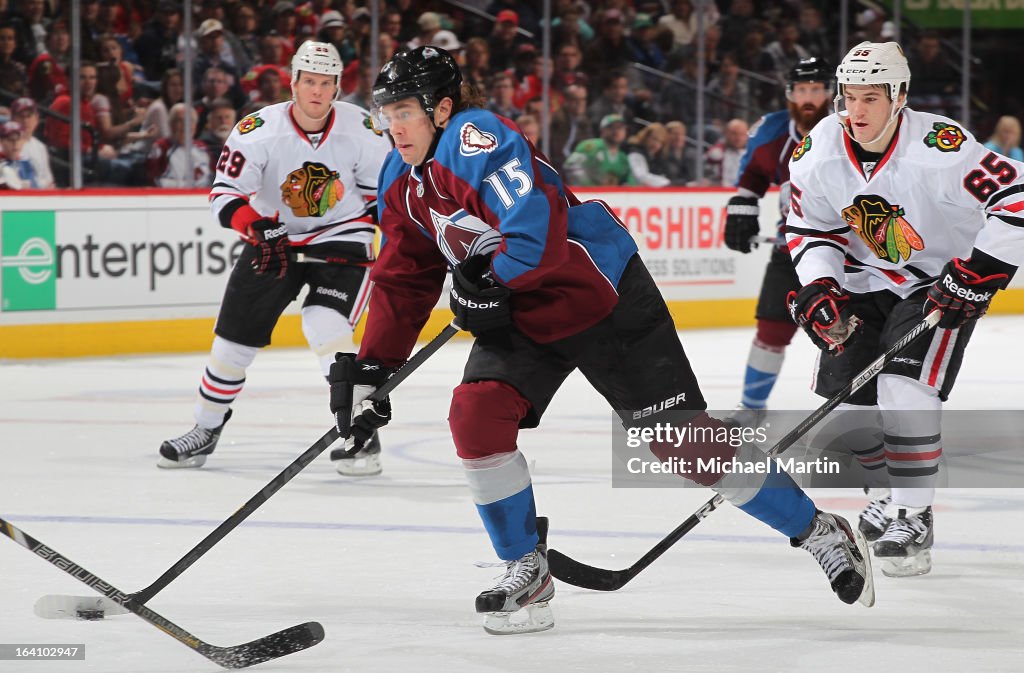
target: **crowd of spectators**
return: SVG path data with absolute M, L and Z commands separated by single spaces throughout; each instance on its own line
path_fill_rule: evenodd
M 733 185 L 750 127 L 763 113 L 784 107 L 785 74 L 801 59 L 811 56 L 837 57 L 835 3 L 818 0 L 553 0 L 550 135 L 543 139 L 541 23 L 538 1 L 474 0 L 458 3 L 381 0 L 378 57 L 382 63 L 401 47 L 431 44 L 451 51 L 463 66 L 465 79 L 484 92 L 490 110 L 517 121 L 525 136 L 540 147 L 546 139 L 551 162 L 575 185 Z M 223 142 L 239 119 L 266 105 L 290 99 L 290 58 L 307 38 L 335 44 L 346 66 L 342 79 L 343 100 L 366 108 L 371 104 L 371 11 L 364 0 L 193 0 L 192 35 L 183 35 L 183 6 L 175 0 L 81 0 L 81 141 L 91 184 L 180 187 L 209 185 Z M 0 0 L 0 188 L 43 188 L 68 185 L 71 111 L 69 4 L 61 0 Z M 959 107 L 959 74 L 937 34 L 923 33 L 907 49 L 913 75 L 910 106 L 956 117 Z M 892 39 L 894 27 L 880 8 L 857 9 L 849 42 Z M 1003 117 L 990 142 L 1007 153 L 1020 153 L 1020 125 L 1015 117 Z M 185 106 L 185 40 L 191 44 L 192 110 Z M 704 80 L 704 121 L 698 129 L 697 86 Z M 463 8 L 468 5 L 481 8 L 491 20 Z M 703 154 L 703 175 L 695 174 L 698 154 Z M 191 120 L 193 139 L 186 139 L 186 120 Z

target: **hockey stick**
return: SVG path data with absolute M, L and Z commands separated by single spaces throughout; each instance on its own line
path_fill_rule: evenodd
M 128 600 L 140 605 L 148 601 L 193 564 L 229 533 L 247 518 L 339 438 L 338 429 L 332 426 L 327 432 L 211 533 L 147 587 L 127 596 Z M 37 599 L 35 611 L 38 616 L 51 619 L 68 618 L 78 618 L 83 611 L 93 618 L 101 618 L 107 614 L 123 614 L 131 609 L 121 603 L 74 596 L 49 595 Z M 373 400 L 380 400 L 386 397 L 456 334 L 461 330 L 451 323 L 416 353 L 369 397 Z
M 687 534 L 721 505 L 724 499 L 718 493 L 629 567 L 621 570 L 608 570 L 586 565 L 553 549 L 548 550 L 548 560 L 551 574 L 558 579 L 576 586 L 601 591 L 614 591 L 620 589 Z M 889 362 L 905 348 L 936 325 L 941 313 L 935 309 L 903 337 L 859 374 L 838 393 L 827 401 L 780 440 L 767 454 L 773 456 L 782 453 L 846 399 L 877 376 Z
M 0 518 L 0 532 L 41 558 L 89 586 L 110 600 L 124 607 L 155 627 L 196 651 L 203 656 L 225 668 L 234 669 L 243 668 L 307 649 L 321 642 L 324 637 L 323 627 L 317 622 L 309 622 L 291 627 L 244 644 L 226 647 L 215 646 L 202 640 L 124 593 L 2 518 Z

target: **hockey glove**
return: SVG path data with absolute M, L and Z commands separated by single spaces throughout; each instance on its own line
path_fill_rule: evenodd
M 820 278 L 796 291 L 789 292 L 787 296 L 787 304 L 792 319 L 807 332 L 814 344 L 820 349 L 836 356 L 844 351 L 843 345 L 854 333 L 861 321 L 855 315 L 844 319 L 842 313 L 849 301 L 849 295 L 831 278 Z
M 391 406 L 389 397 L 379 401 L 368 399 L 378 387 L 384 383 L 394 370 L 384 366 L 374 360 L 357 360 L 354 353 L 338 353 L 328 375 L 330 387 L 330 405 L 340 436 L 347 439 L 346 448 L 350 446 L 353 453 L 361 448 L 376 430 L 386 425 L 391 419 Z
M 727 247 L 742 253 L 751 253 L 751 238 L 759 234 L 759 210 L 757 198 L 736 195 L 729 199 L 726 210 L 727 214 L 724 233 L 724 240 Z
M 1005 287 L 1009 280 L 1009 273 L 997 272 L 989 265 L 983 265 L 973 261 L 982 255 L 975 253 L 971 258 L 964 260 L 955 258 L 946 264 L 940 273 L 937 282 L 929 288 L 924 306 L 925 315 L 937 308 L 942 313 L 937 327 L 945 329 L 953 329 L 961 327 L 964 323 L 981 317 L 987 310 L 992 298 L 996 291 Z
M 290 245 L 286 225 L 273 218 L 262 218 L 252 223 L 251 227 L 252 237 L 251 241 L 256 248 L 256 253 L 253 265 L 256 273 L 260 275 L 268 273 L 275 275 L 280 279 L 286 275 L 291 255 Z
M 487 332 L 511 326 L 510 299 L 510 290 L 496 283 L 489 275 L 490 255 L 478 255 L 468 259 L 453 268 L 450 307 L 455 316 L 455 324 L 478 337 Z

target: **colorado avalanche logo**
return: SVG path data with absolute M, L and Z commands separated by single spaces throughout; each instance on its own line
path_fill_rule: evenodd
M 958 127 L 954 125 L 936 121 L 933 125 L 933 131 L 928 133 L 922 141 L 929 147 L 933 147 L 942 152 L 957 152 L 966 139 L 965 133 Z
M 464 209 L 450 215 L 444 215 L 430 209 L 432 223 L 437 233 L 437 243 L 445 258 L 453 265 L 475 255 L 490 254 L 501 244 L 502 236 L 498 231 L 480 219 L 468 214 Z
M 333 171 L 323 164 L 305 161 L 302 167 L 289 173 L 281 185 L 282 202 L 291 209 L 295 217 L 322 217 L 340 201 L 344 193 L 344 188 L 337 171 Z
M 498 144 L 495 135 L 482 131 L 472 123 L 467 122 L 463 124 L 460 130 L 460 153 L 466 156 L 472 156 L 482 152 L 489 153 L 496 149 Z
M 842 210 L 842 217 L 878 258 L 897 264 L 902 260 L 908 261 L 913 251 L 924 251 L 925 245 L 920 236 L 904 217 L 905 213 L 904 209 L 897 205 L 891 205 L 882 197 L 874 195 L 862 195 L 856 197 L 853 204 Z

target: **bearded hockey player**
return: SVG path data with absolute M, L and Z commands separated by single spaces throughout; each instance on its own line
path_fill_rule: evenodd
M 941 311 L 939 328 L 907 349 L 881 372 L 873 384 L 859 389 L 837 413 L 843 443 L 857 455 L 871 486 L 892 487 L 876 494 L 858 522 L 888 576 L 918 575 L 930 571 L 934 524 L 932 506 L 942 456 L 941 407 L 951 392 L 972 332 L 997 291 L 1004 288 L 1024 257 L 1024 165 L 989 151 L 954 120 L 905 108 L 912 73 L 898 43 L 862 43 L 851 49 L 838 68 L 835 113 L 818 124 L 791 157 L 791 207 L 786 226 L 788 245 L 803 287 L 788 296 L 791 314 L 820 349 L 814 391 L 829 398 L 919 321 L 923 312 Z M 880 412 L 882 422 L 841 422 L 844 408 L 852 418 L 865 419 Z
M 262 347 L 267 346 L 280 315 L 306 285 L 309 289 L 301 310 L 302 330 L 326 377 L 337 350 L 353 350 L 352 332 L 367 304 L 370 288 L 367 268 L 372 264 L 377 180 L 381 165 L 391 146 L 374 128 L 367 113 L 357 106 L 336 101 L 343 66 L 334 45 L 309 41 L 300 46 L 292 60 L 293 101 L 270 105 L 241 120 L 229 135 L 218 161 L 210 201 L 213 214 L 224 227 L 233 229 L 248 243 L 231 272 L 217 321 L 211 355 L 202 377 L 194 409 L 195 427 L 184 435 L 162 442 L 160 468 L 192 468 L 202 466 L 214 449 L 246 380 L 246 371 Z M 330 454 L 340 474 L 359 476 L 380 473 L 380 443 L 375 437 L 357 454 L 339 447 Z M 295 253 L 299 251 L 321 263 L 297 263 Z
M 384 164 L 378 196 L 379 221 L 385 241 L 371 275 L 375 287 L 358 358 L 341 355 L 331 370 L 331 407 L 342 435 L 364 438 L 391 420 L 390 402 L 366 399 L 410 353 L 442 290 L 447 270 L 452 269 L 453 283 L 449 301 L 458 325 L 476 336 L 460 385 L 454 389 L 448 421 L 473 499 L 496 554 L 505 564 L 504 576 L 475 599 L 488 633 L 543 631 L 554 624 L 549 604 L 555 592 L 539 530 L 528 463 L 518 447 L 519 430 L 538 426 L 548 404 L 567 376 L 578 368 L 629 425 L 634 417 L 655 422 L 668 401 L 698 428 L 724 429 L 724 423 L 707 415 L 705 403 L 666 306 L 625 227 L 599 202 L 581 203 L 511 121 L 480 108 L 472 88 L 464 87 L 457 62 L 441 48 L 422 47 L 396 53 L 381 71 L 373 90 L 378 126 L 388 131 L 396 146 Z M 810 499 L 778 468 L 756 476 L 707 473 L 689 478 L 713 488 L 741 509 L 791 538 L 791 545 L 808 550 L 823 568 L 834 591 L 846 603 L 874 601 L 866 543 L 841 517 L 817 511 Z M 680 446 L 651 443 L 655 456 L 749 460 L 763 452 L 752 446 L 689 442 Z

